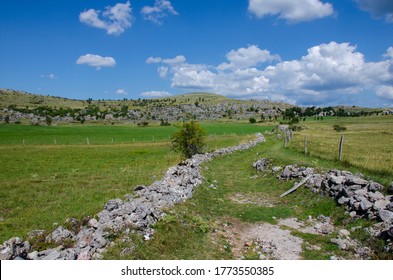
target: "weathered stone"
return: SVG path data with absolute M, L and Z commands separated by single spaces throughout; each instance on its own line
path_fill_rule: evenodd
M 345 177 L 343 176 L 336 176 L 332 175 L 328 177 L 329 180 L 332 184 L 337 185 L 342 185 L 344 183 L 345 179 Z
M 349 231 L 345 229 L 341 229 L 338 234 L 340 238 L 348 238 L 350 236 L 350 232 Z
M 376 182 L 370 181 L 367 187 L 370 192 L 373 192 L 380 191 L 384 189 L 384 186 Z
M 366 199 L 363 199 L 360 203 L 360 208 L 364 211 L 366 211 L 372 207 L 374 205 L 371 202 Z
M 68 239 L 72 239 L 74 238 L 74 234 L 70 231 L 66 229 L 65 229 L 61 226 L 60 226 L 54 230 L 51 234 L 46 237 L 47 242 L 48 241 L 52 241 L 56 243 L 60 243 L 65 240 Z
M 377 211 L 386 209 L 391 211 L 393 209 L 387 209 L 387 207 L 390 203 L 390 201 L 383 199 L 375 201 L 374 205 L 374 209 L 377 210 Z M 392 205 L 393 207 L 393 202 Z
M 388 210 L 379 210 L 379 216 L 384 222 L 389 224 L 393 224 L 393 212 Z
M 44 260 L 55 260 L 60 258 L 60 252 L 56 250 L 53 251 L 47 256 L 42 259 Z
M 349 198 L 348 198 L 344 196 L 343 196 L 338 199 L 338 203 L 342 205 L 347 204 L 349 202 Z
M 30 249 L 30 244 L 27 240 L 24 243 L 22 239 L 18 237 L 14 237 L 4 242 L 0 247 L 0 260 L 11 260 L 17 258 L 15 257 L 20 257 L 25 260 Z
M 357 176 L 353 175 L 348 175 L 350 176 L 346 176 L 346 184 L 349 185 L 357 185 L 364 186 L 368 185 L 369 182 L 368 181 L 361 178 Z
M 373 202 L 380 200 L 384 200 L 385 196 L 381 193 L 378 191 L 374 192 L 368 192 L 368 196 L 370 201 Z
M 111 211 L 118 208 L 122 201 L 120 199 L 116 199 L 114 200 L 110 200 L 106 203 L 105 208 L 105 210 Z
M 32 260 L 37 260 L 38 258 L 38 251 L 35 251 L 31 252 L 27 255 L 27 259 Z

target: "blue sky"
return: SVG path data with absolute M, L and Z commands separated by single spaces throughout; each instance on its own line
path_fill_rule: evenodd
M 289 102 L 294 104 L 323 106 L 341 104 L 374 107 L 393 107 L 393 0 L 158 0 L 50 0 L 2 0 L 0 4 L 0 88 L 10 88 L 36 93 L 81 99 L 112 99 L 158 97 L 200 91 L 217 93 L 236 98 L 255 98 Z

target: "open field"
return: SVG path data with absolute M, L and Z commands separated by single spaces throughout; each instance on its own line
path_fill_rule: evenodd
M 305 223 L 310 217 L 315 218 L 322 214 L 331 218 L 335 229 L 332 233 L 322 236 L 305 233 L 291 229 L 292 235 L 303 239 L 301 259 L 327 259 L 333 255 L 345 258 L 354 258 L 350 253 L 338 250 L 338 246 L 330 242 L 341 228 L 350 230 L 358 225 L 361 229 L 370 225 L 370 221 L 362 220 L 352 221 L 344 212 L 344 208 L 337 206 L 333 199 L 314 194 L 304 187 L 286 197 L 279 198 L 280 194 L 289 189 L 294 182 L 279 182 L 272 173 L 263 174 L 255 172 L 251 166 L 254 161 L 263 157 L 272 159 L 274 165 L 296 164 L 313 167 L 323 170 L 336 169 L 363 173 L 366 177 L 387 185 L 393 180 L 391 135 L 393 122 L 391 117 L 339 118 L 327 118 L 323 121 L 307 121 L 300 124 L 305 129 L 295 133 L 290 146 L 285 149 L 282 139 L 277 140 L 274 134 L 267 137 L 267 141 L 249 150 L 218 158 L 204 165 L 202 171 L 205 180 L 192 199 L 168 211 L 168 216 L 154 227 L 157 231 L 151 240 L 143 242 L 139 236 L 133 234 L 128 242 L 117 241 L 104 257 L 108 259 L 234 259 L 241 255 L 247 259 L 258 259 L 252 247 L 243 244 L 249 241 L 243 237 L 245 230 L 259 226 L 263 223 L 277 224 L 278 219 L 297 218 Z M 0 212 L 0 239 L 4 240 L 16 235 L 23 237 L 33 229 L 51 230 L 55 227 L 54 223 L 62 224 L 66 218 L 92 216 L 100 211 L 106 201 L 131 193 L 137 184 L 147 185 L 160 178 L 168 167 L 179 162 L 180 156 L 170 150 L 168 139 L 175 127 L 93 126 L 64 126 L 42 127 L 1 125 L 0 130 L 0 194 L 2 201 Z M 203 126 L 210 136 L 206 138 L 209 150 L 234 145 L 252 138 L 255 131 L 271 131 L 271 126 L 266 127 L 241 123 L 204 123 Z M 345 132 L 344 161 L 337 162 L 337 149 L 340 133 L 332 131 L 334 123 L 348 127 Z M 351 236 L 377 251 L 382 252 L 383 243 L 372 240 L 361 230 L 354 230 Z M 303 140 L 306 133 L 309 139 L 308 156 L 303 153 Z M 382 254 L 371 258 L 386 258 L 392 257 Z M 123 251 L 128 248 L 133 248 L 131 254 Z M 55 136 L 58 140 L 57 146 L 52 142 Z M 361 161 L 362 156 L 368 156 L 368 160 Z M 90 145 L 86 145 L 86 138 L 90 138 Z M 356 143 L 356 149 L 351 148 L 351 143 Z M 21 142 L 21 138 L 25 139 L 25 146 Z M 132 138 L 139 139 L 133 143 Z
M 24 140 L 25 145 L 80 145 L 87 144 L 87 137 L 90 144 L 95 145 L 122 144 L 138 142 L 151 142 L 168 141 L 170 137 L 177 129 L 175 126 L 151 126 L 143 127 L 119 125 L 114 126 L 108 125 L 94 125 L 52 126 L 47 127 L 39 126 L 9 125 L 0 125 L 0 145 L 22 145 Z M 202 126 L 205 130 L 208 137 L 232 134 L 240 135 L 244 135 L 271 130 L 273 126 L 266 126 L 252 125 L 248 123 L 202 123 Z
M 343 161 L 353 166 L 388 175 L 393 176 L 393 116 L 372 116 L 370 117 L 348 118 L 327 118 L 323 121 L 308 121 L 299 123 L 303 128 L 300 132 L 296 132 L 292 141 L 290 147 L 300 152 L 304 152 L 304 138 L 307 134 L 308 152 L 310 157 L 314 157 L 332 160 L 338 159 L 339 144 L 341 135 L 344 135 L 343 157 Z M 339 125 L 348 128 L 342 132 L 335 132 L 332 125 Z
M 0 211 L 0 237 L 1 241 L 16 235 L 23 236 L 32 229 L 51 229 L 54 223 L 63 223 L 66 218 L 71 217 L 81 218 L 99 212 L 107 200 L 122 196 L 133 191 L 133 187 L 139 184 L 149 184 L 161 177 L 167 168 L 180 161 L 180 156 L 169 149 L 168 137 L 177 129 L 173 127 L 158 127 L 94 126 L 61 126 L 53 127 L 13 126 L 1 125 L 0 130 L 0 195 L 2 201 Z M 206 130 L 213 136 L 207 137 L 208 150 L 234 145 L 251 137 L 249 133 L 262 132 L 271 129 L 245 124 L 239 126 L 206 124 Z M 86 145 L 87 136 L 92 145 Z M 245 135 L 235 135 L 231 132 L 237 132 Z M 21 138 L 25 139 L 25 145 L 22 145 Z M 214 130 L 219 137 L 213 135 Z M 53 144 L 56 137 L 57 145 Z

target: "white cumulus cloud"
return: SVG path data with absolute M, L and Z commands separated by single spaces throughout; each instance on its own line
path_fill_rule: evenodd
M 157 63 L 161 62 L 162 59 L 159 57 L 149 57 L 146 61 L 146 63 L 150 64 Z
M 91 9 L 85 11 L 79 14 L 79 19 L 81 22 L 94 27 L 106 30 L 107 34 L 114 35 L 118 35 L 124 32 L 127 28 L 131 27 L 133 21 L 131 4 L 128 0 L 126 3 L 118 3 L 115 5 L 106 7 L 103 12 L 99 10 Z
M 252 45 L 246 48 L 240 48 L 237 50 L 232 50 L 228 53 L 227 53 L 226 57 L 230 63 L 225 63 L 221 64 L 218 68 L 224 70 L 230 68 L 246 68 L 253 67 L 265 62 L 276 60 L 280 60 L 280 56 L 276 55 L 271 55 L 268 50 L 263 50 L 259 49 L 256 45 Z
M 172 95 L 169 92 L 165 91 L 147 91 L 149 92 L 145 92 L 141 93 L 141 96 L 150 98 L 159 97 L 157 98 L 162 97 L 167 97 Z
M 182 55 L 179 55 L 174 58 L 168 59 L 162 59 L 162 62 L 166 64 L 172 65 L 176 65 L 185 63 L 186 62 L 186 58 Z
M 216 66 L 210 65 L 188 63 L 184 56 L 177 56 L 183 59 L 169 59 L 169 64 L 167 59 L 162 58 L 157 71 L 162 78 L 170 77 L 171 87 L 181 89 L 197 91 L 207 91 L 235 97 L 267 98 L 273 100 L 283 100 L 289 102 L 295 102 L 299 104 L 334 104 L 347 103 L 354 94 L 360 94 L 364 92 L 374 93 L 381 98 L 389 99 L 392 93 L 393 81 L 393 47 L 388 48 L 384 60 L 373 62 L 367 62 L 363 54 L 356 50 L 356 46 L 346 43 L 333 42 L 317 45 L 309 48 L 304 56 L 294 60 L 280 61 L 278 55 L 271 55 L 269 51 L 260 49 L 255 46 L 233 50 L 227 53 L 227 61 Z M 262 62 L 269 62 L 270 66 L 261 65 Z
M 128 95 L 128 92 L 124 89 L 118 89 L 117 91 L 116 89 L 116 94 L 119 95 L 123 95 L 124 96 Z
M 393 102 L 393 86 L 380 86 L 377 90 L 376 92 L 377 96 L 381 97 L 385 99 L 392 100 Z
M 168 16 L 168 14 L 177 15 L 179 15 L 177 11 L 175 10 L 170 1 L 166 0 L 156 0 L 154 4 L 154 6 L 144 6 L 141 11 L 142 16 L 145 20 L 149 20 L 159 25 L 161 25 L 164 18 Z
M 319 0 L 249 0 L 248 11 L 252 14 L 256 16 L 257 18 L 261 18 L 269 15 L 273 15 L 292 23 L 295 23 L 305 21 L 309 21 L 329 16 L 330 16 L 334 13 L 333 6 L 329 3 L 324 3 Z
M 49 74 L 42 74 L 40 77 L 42 78 L 51 79 L 54 80 L 52 79 L 57 79 L 57 76 L 55 74 L 51 73 Z
M 103 67 L 113 67 L 117 64 L 116 63 L 115 59 L 111 57 L 103 57 L 99 55 L 90 54 L 86 54 L 81 56 L 77 59 L 76 64 L 81 64 L 79 65 L 85 64 L 89 66 L 95 67 L 98 70 L 102 68 Z

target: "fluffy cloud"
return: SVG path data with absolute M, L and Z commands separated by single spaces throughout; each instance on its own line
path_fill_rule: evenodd
M 94 67 L 98 70 L 102 68 L 100 67 L 114 67 L 116 64 L 116 62 L 114 58 L 110 57 L 103 57 L 99 55 L 89 54 L 84 55 L 80 56 L 76 62 L 78 64 L 85 64 Z
M 351 96 L 367 91 L 376 93 L 379 97 L 387 99 L 391 97 L 393 85 L 393 47 L 389 48 L 384 56 L 386 59 L 376 62 L 367 62 L 363 54 L 357 51 L 355 46 L 348 43 L 341 43 L 332 42 L 311 47 L 307 50 L 307 54 L 296 60 L 286 61 L 280 61 L 262 68 L 260 62 L 273 62 L 280 58 L 276 55 L 271 55 L 269 51 L 261 50 L 254 46 L 231 51 L 226 55 L 227 61 L 217 66 L 187 63 L 185 56 L 178 56 L 182 59 L 162 59 L 158 68 L 158 72 L 162 78 L 169 77 L 173 88 L 200 91 L 208 91 L 235 97 L 242 97 L 265 98 L 290 102 L 295 102 L 299 104 L 314 104 L 329 103 L 334 104 L 347 103 Z
M 169 92 L 165 91 L 149 91 L 147 92 L 141 93 L 141 96 L 150 98 L 159 97 L 167 97 L 172 95 Z
M 149 20 L 159 25 L 163 24 L 162 23 L 163 18 L 167 17 L 169 13 L 170 14 L 174 15 L 178 15 L 178 13 L 173 7 L 170 1 L 166 0 L 156 0 L 154 4 L 154 6 L 144 6 L 141 11 L 141 13 L 144 19 Z
M 308 49 L 308 54 L 300 59 L 302 60 L 287 61 L 268 67 L 265 72 L 273 85 L 275 83 L 290 90 L 302 90 L 310 92 L 314 92 L 340 90 L 346 90 L 359 85 L 363 83 L 363 78 L 360 74 L 365 64 L 363 55 L 355 51 L 355 47 L 351 46 L 347 43 L 337 44 L 335 41 L 328 44 L 322 44 Z
M 119 3 L 113 6 L 109 6 L 105 8 L 105 11 L 101 12 L 100 10 L 90 9 L 80 13 L 79 18 L 81 22 L 94 27 L 107 30 L 107 34 L 114 35 L 118 35 L 124 32 L 128 28 L 132 26 L 133 18 L 131 14 L 132 10 L 130 2 L 129 1 L 123 4 Z
M 332 5 L 328 3 L 324 3 L 319 0 L 249 0 L 248 11 L 259 19 L 268 15 L 277 15 L 280 19 L 284 19 L 291 23 L 295 23 L 304 21 L 308 21 L 329 16 L 333 14 L 333 9 Z
M 56 75 L 51 73 L 52 74 L 43 74 L 40 76 L 41 78 L 52 79 L 57 79 L 57 76 Z
M 385 99 L 392 100 L 393 102 L 393 86 L 382 86 L 378 88 L 376 92 L 377 96 L 381 97 Z
M 393 22 L 393 1 L 391 0 L 355 0 L 358 4 L 360 8 L 361 9 L 367 11 L 371 13 L 373 17 L 378 18 L 385 18 L 386 22 Z
M 116 94 L 119 95 L 123 95 L 124 96 L 128 95 L 128 92 L 124 89 L 118 89 L 117 91 L 116 89 Z
M 186 62 L 186 58 L 182 55 L 179 55 L 174 58 L 168 59 L 163 59 L 162 62 L 166 64 L 173 65 L 177 65 L 182 64 Z
M 219 69 L 224 70 L 230 68 L 246 68 L 253 67 L 265 62 L 276 60 L 280 60 L 280 57 L 277 55 L 271 55 L 268 50 L 263 50 L 259 49 L 256 45 L 252 45 L 246 48 L 240 48 L 237 50 L 232 50 L 228 53 L 227 53 L 226 57 L 229 63 L 224 63 L 218 66 Z
M 146 61 L 146 63 L 150 64 L 157 63 L 161 62 L 162 59 L 159 57 L 149 57 Z

